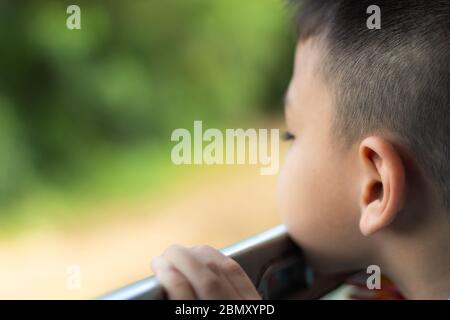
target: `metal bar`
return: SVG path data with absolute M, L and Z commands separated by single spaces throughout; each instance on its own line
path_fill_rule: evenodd
M 242 267 L 249 276 L 264 298 L 278 298 L 287 293 L 292 287 L 307 286 L 307 276 L 306 267 L 303 261 L 300 250 L 290 239 L 284 225 L 279 225 L 254 236 L 222 249 L 222 253 L 236 260 Z M 149 277 L 99 298 L 105 300 L 146 300 L 165 299 L 165 292 L 155 277 Z

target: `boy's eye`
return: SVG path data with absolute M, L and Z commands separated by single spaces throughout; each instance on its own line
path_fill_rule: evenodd
M 287 131 L 285 131 L 282 136 L 282 139 L 285 141 L 294 140 L 295 138 L 295 137 L 291 132 Z

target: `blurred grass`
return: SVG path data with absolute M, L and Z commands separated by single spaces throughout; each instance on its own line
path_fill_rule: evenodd
M 0 238 L 6 238 L 17 237 L 24 233 L 34 230 L 53 228 L 62 231 L 73 226 L 85 225 L 95 218 L 111 219 L 115 213 L 100 211 L 113 206 L 127 206 L 135 202 L 142 202 L 143 197 L 147 203 L 155 202 L 170 193 L 174 184 L 181 185 L 185 184 L 189 185 L 191 179 L 199 179 L 198 175 L 206 176 L 218 168 L 223 168 L 223 165 L 210 166 L 204 165 L 186 165 L 178 166 L 173 164 L 170 159 L 172 145 L 161 144 L 141 144 L 116 151 L 114 146 L 104 146 L 82 162 L 79 162 L 77 172 L 82 175 L 82 179 L 71 175 L 77 173 L 69 173 L 58 181 L 53 180 L 49 183 L 42 179 L 37 179 L 29 182 L 30 188 L 33 192 L 28 193 L 17 202 L 11 202 L 3 206 L 0 218 L 1 233 Z M 279 116 L 246 121 L 238 121 L 236 127 L 249 128 L 259 128 L 280 127 L 282 122 Z M 223 124 L 217 126 L 223 133 L 227 126 Z M 209 123 L 204 123 L 204 130 L 213 126 Z M 254 166 L 254 171 L 257 175 L 260 166 Z M 92 216 L 92 212 L 97 212 L 97 217 Z M 121 215 L 128 215 L 125 210 Z M 234 165 L 235 168 L 243 165 Z M 192 125 L 187 129 L 192 129 Z
M 82 30 L 70 31 L 65 28 L 67 1 L 21 1 L 5 0 L 0 2 L 0 236 L 11 236 L 30 229 L 69 225 L 76 220 L 89 219 L 87 209 L 105 203 L 128 201 L 144 196 L 157 196 L 189 176 L 190 167 L 174 167 L 170 161 L 170 134 L 173 129 L 181 127 L 191 128 L 193 120 L 203 120 L 208 127 L 247 127 L 256 119 L 271 117 L 278 106 L 290 75 L 294 39 L 290 24 L 290 16 L 283 0 L 194 0 L 78 1 L 82 15 Z
M 45 180 L 40 179 L 30 182 L 30 188 L 34 191 L 28 193 L 17 202 L 13 202 L 3 206 L 0 218 L 0 223 L 2 230 L 1 236 L 8 237 L 41 227 L 52 227 L 56 226 L 62 229 L 69 226 L 75 221 L 92 218 L 82 213 L 91 213 L 93 208 L 116 201 L 131 201 L 144 195 L 157 197 L 173 180 L 175 174 L 181 180 L 183 175 L 187 175 L 188 171 L 183 167 L 174 168 L 171 163 L 167 161 L 167 152 L 161 152 L 162 149 L 155 146 L 141 146 L 122 152 L 111 159 L 111 153 L 107 151 L 101 152 L 84 164 L 84 173 L 90 179 L 74 179 L 73 183 L 67 182 L 63 186 L 53 183 L 45 183 Z

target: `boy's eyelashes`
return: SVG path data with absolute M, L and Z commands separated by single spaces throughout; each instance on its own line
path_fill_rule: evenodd
M 285 142 L 286 141 L 294 140 L 295 138 L 295 137 L 291 132 L 287 131 L 286 131 L 282 134 L 282 138 Z

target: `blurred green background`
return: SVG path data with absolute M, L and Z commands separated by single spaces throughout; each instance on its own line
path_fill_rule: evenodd
M 133 197 L 150 190 L 160 192 L 164 185 L 175 183 L 183 173 L 174 169 L 170 161 L 171 131 L 180 127 L 191 128 L 194 120 L 202 120 L 210 127 L 244 127 L 261 119 L 278 119 L 281 114 L 281 99 L 291 73 L 293 49 L 295 44 L 290 12 L 282 0 L 191 0 L 75 1 L 81 8 L 82 30 L 67 30 L 66 25 L 66 7 L 74 1 L 2 1 L 0 7 L 0 222 L 3 235 L 9 235 L 40 223 L 57 225 L 77 215 L 83 216 L 83 206 L 110 198 Z
M 258 166 L 175 166 L 171 161 L 171 132 L 178 127 L 192 129 L 194 120 L 202 120 L 204 128 L 279 128 L 282 120 L 282 97 L 290 79 L 296 35 L 291 23 L 292 11 L 284 0 L 83 0 L 0 0 L 0 262 L 0 299 L 19 298 L 91 298 L 149 275 L 148 261 L 172 243 L 195 244 L 204 243 L 221 247 L 277 224 L 275 193 L 276 176 L 260 176 Z M 81 30 L 68 30 L 66 9 L 71 3 L 81 7 Z M 82 271 L 82 287 L 72 291 L 67 284 L 72 264 Z

